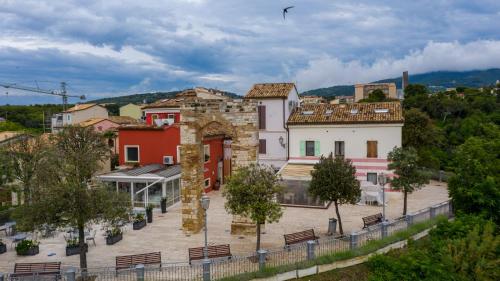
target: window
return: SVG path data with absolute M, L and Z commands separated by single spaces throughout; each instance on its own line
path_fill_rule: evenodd
M 68 114 L 67 117 L 67 121 L 71 121 L 71 115 Z
M 210 178 L 208 178 L 204 180 L 204 187 L 206 188 L 210 187 Z
M 159 118 L 158 114 L 152 114 L 151 116 L 151 120 L 153 121 L 151 121 L 154 126 L 156 124 L 155 121 L 155 120 Z
M 367 157 L 370 158 L 376 158 L 378 157 L 378 153 L 377 148 L 378 144 L 377 141 L 367 141 Z
M 344 141 L 335 141 L 335 156 L 344 156 L 345 154 L 345 145 Z
M 175 115 L 173 114 L 168 114 L 167 117 L 169 119 L 175 119 Z
M 376 185 L 377 183 L 377 173 L 367 173 L 367 181 L 370 182 L 371 182 Z
M 204 162 L 208 162 L 210 159 L 210 145 L 204 145 Z
M 259 154 L 266 154 L 266 139 L 260 139 L 259 142 Z
M 263 130 L 266 129 L 266 107 L 261 105 L 259 105 L 258 108 L 258 116 L 259 120 L 258 121 L 259 129 Z
M 125 161 L 128 162 L 139 162 L 139 146 L 125 146 Z
M 313 141 L 306 141 L 305 144 L 306 152 L 306 156 L 315 156 L 315 142 Z
M 177 157 L 177 163 L 180 163 L 181 161 L 181 147 L 179 144 L 176 149 L 177 154 L 176 159 Z
M 98 126 L 98 131 L 102 131 L 103 127 L 102 129 L 102 126 Z

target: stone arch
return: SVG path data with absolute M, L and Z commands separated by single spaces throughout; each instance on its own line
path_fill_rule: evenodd
M 219 134 L 232 139 L 231 167 L 236 168 L 257 161 L 258 149 L 258 137 L 256 104 L 252 101 L 236 101 L 212 103 L 209 101 L 199 102 L 184 105 L 181 109 L 181 121 L 180 125 L 181 137 L 181 163 L 182 173 L 181 177 L 182 225 L 184 233 L 197 233 L 202 229 L 204 211 L 201 207 L 200 200 L 203 193 L 203 170 L 204 166 L 203 155 L 203 136 L 211 134 Z

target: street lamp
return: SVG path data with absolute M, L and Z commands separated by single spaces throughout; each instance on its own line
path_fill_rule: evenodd
M 210 202 L 210 198 L 204 193 L 201 198 L 200 200 L 202 208 L 204 209 L 204 226 L 205 238 L 204 257 L 206 259 L 208 259 L 208 248 L 207 229 L 207 211 L 209 207 Z
M 384 173 L 380 173 L 378 176 L 378 181 L 381 186 L 382 186 L 383 198 L 383 221 L 386 221 L 385 204 L 385 189 L 384 187 L 387 182 L 387 178 L 385 174 Z

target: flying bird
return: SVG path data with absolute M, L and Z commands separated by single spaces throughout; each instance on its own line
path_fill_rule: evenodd
M 294 6 L 290 6 L 283 9 L 283 17 L 285 21 L 285 16 L 288 12 L 288 10 L 294 8 Z

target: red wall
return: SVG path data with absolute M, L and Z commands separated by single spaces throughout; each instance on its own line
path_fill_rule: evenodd
M 214 186 L 217 178 L 217 165 L 219 160 L 223 160 L 223 141 L 222 137 L 206 140 L 202 143 L 205 145 L 207 144 L 210 145 L 210 157 L 209 161 L 204 164 L 204 180 L 210 177 L 210 187 L 204 190 L 207 192 L 211 190 Z
M 143 129 L 137 130 L 127 130 L 119 129 L 119 161 L 120 165 L 125 165 L 125 154 L 124 145 L 139 145 L 139 161 L 141 166 L 155 163 L 162 164 L 163 162 L 163 156 L 173 156 L 176 164 L 177 162 L 177 147 L 180 143 L 180 130 L 178 126 L 166 126 L 161 130 L 155 129 L 147 130 Z
M 158 119 L 167 119 L 169 114 L 174 114 L 174 121 L 175 123 L 179 123 L 180 121 L 180 114 L 179 112 L 161 113 L 148 113 L 150 112 L 146 113 L 146 124 L 150 125 L 154 125 L 156 124 L 152 124 L 152 115 L 154 114 L 158 115 Z
M 173 126 L 166 126 L 161 129 L 138 129 L 134 130 L 128 129 L 119 129 L 119 161 L 120 165 L 125 165 L 125 145 L 139 145 L 139 165 L 142 166 L 150 164 L 163 164 L 163 156 L 170 155 L 174 157 L 174 162 L 178 164 L 177 153 L 177 146 L 180 145 L 180 128 L 176 125 Z M 203 144 L 210 144 L 210 160 L 204 164 L 204 179 L 210 178 L 210 186 L 204 191 L 209 192 L 214 187 L 218 174 L 217 167 L 218 161 L 223 159 L 223 137 L 213 138 L 203 141 Z

